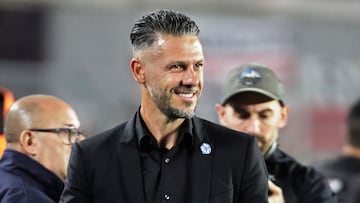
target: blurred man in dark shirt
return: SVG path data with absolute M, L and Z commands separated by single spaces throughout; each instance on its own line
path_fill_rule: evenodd
M 337 194 L 339 203 L 360 203 L 360 98 L 352 106 L 349 110 L 347 117 L 347 142 L 343 148 L 342 155 L 336 158 L 316 163 L 313 164 L 318 170 L 325 174 L 329 181 L 331 187 L 333 191 Z

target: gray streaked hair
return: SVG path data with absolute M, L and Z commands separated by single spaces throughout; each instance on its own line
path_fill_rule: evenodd
M 179 36 L 187 35 L 194 36 L 199 36 L 200 31 L 199 28 L 193 20 L 189 17 L 181 13 L 171 10 L 159 10 L 148 14 L 144 16 L 135 22 L 130 34 L 130 38 L 134 53 L 138 50 L 151 47 L 156 40 L 160 34 Z

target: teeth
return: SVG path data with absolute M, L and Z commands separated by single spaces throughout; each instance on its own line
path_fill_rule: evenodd
M 179 96 L 190 98 L 194 95 L 192 94 L 190 94 L 180 93 Z

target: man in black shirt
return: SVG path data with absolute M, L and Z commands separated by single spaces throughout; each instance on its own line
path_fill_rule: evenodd
M 270 178 L 269 185 L 269 203 L 331 203 L 336 202 L 335 198 L 329 187 L 325 178 L 313 169 L 302 165 L 283 151 L 279 149 L 277 142 L 279 129 L 286 125 L 288 114 L 288 107 L 285 102 L 283 88 L 281 83 L 275 74 L 271 69 L 258 64 L 245 64 L 231 70 L 228 74 L 227 80 L 225 81 L 224 92 L 221 103 L 216 105 L 216 110 L 221 124 L 232 129 L 248 133 L 256 137 L 259 146 L 265 159 Z
M 338 202 L 343 203 L 356 203 L 360 202 L 360 100 L 357 100 L 350 109 L 347 118 L 347 142 L 343 148 L 343 155 L 336 158 L 324 161 L 318 163 L 314 163 L 315 168 L 325 174 L 329 181 L 331 187 L 338 197 Z
M 196 117 L 194 112 L 203 88 L 203 74 L 205 61 L 199 37 L 199 29 L 195 22 L 183 14 L 169 10 L 160 10 L 144 16 L 135 23 L 130 36 L 133 48 L 133 57 L 130 62 L 130 67 L 133 78 L 141 87 L 141 101 L 140 108 L 130 120 L 96 136 L 90 138 L 86 141 L 73 145 L 65 188 L 61 198 L 62 203 L 96 202 L 157 203 L 165 202 L 182 203 L 267 203 L 267 173 L 264 161 L 254 137 L 235 131 Z
M 169 190 L 175 200 L 176 197 L 177 202 L 189 202 L 186 188 L 190 187 L 188 180 L 189 168 L 190 164 L 186 163 L 190 160 L 191 154 L 193 132 L 192 131 L 192 123 L 187 118 L 182 125 L 179 140 L 177 145 L 170 149 L 164 148 L 159 148 L 155 139 L 147 129 L 146 129 L 144 121 L 141 119 L 140 114 L 137 114 L 136 131 L 139 144 L 140 158 L 142 165 L 142 171 L 144 182 L 145 202 L 161 202 L 163 198 L 160 191 Z

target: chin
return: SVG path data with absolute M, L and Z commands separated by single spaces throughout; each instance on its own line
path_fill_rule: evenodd
M 170 113 L 167 115 L 171 118 L 177 119 L 178 118 L 183 118 L 188 119 L 193 117 L 194 115 L 194 110 L 192 109 L 186 109 L 176 108 L 172 108 L 171 113 Z

